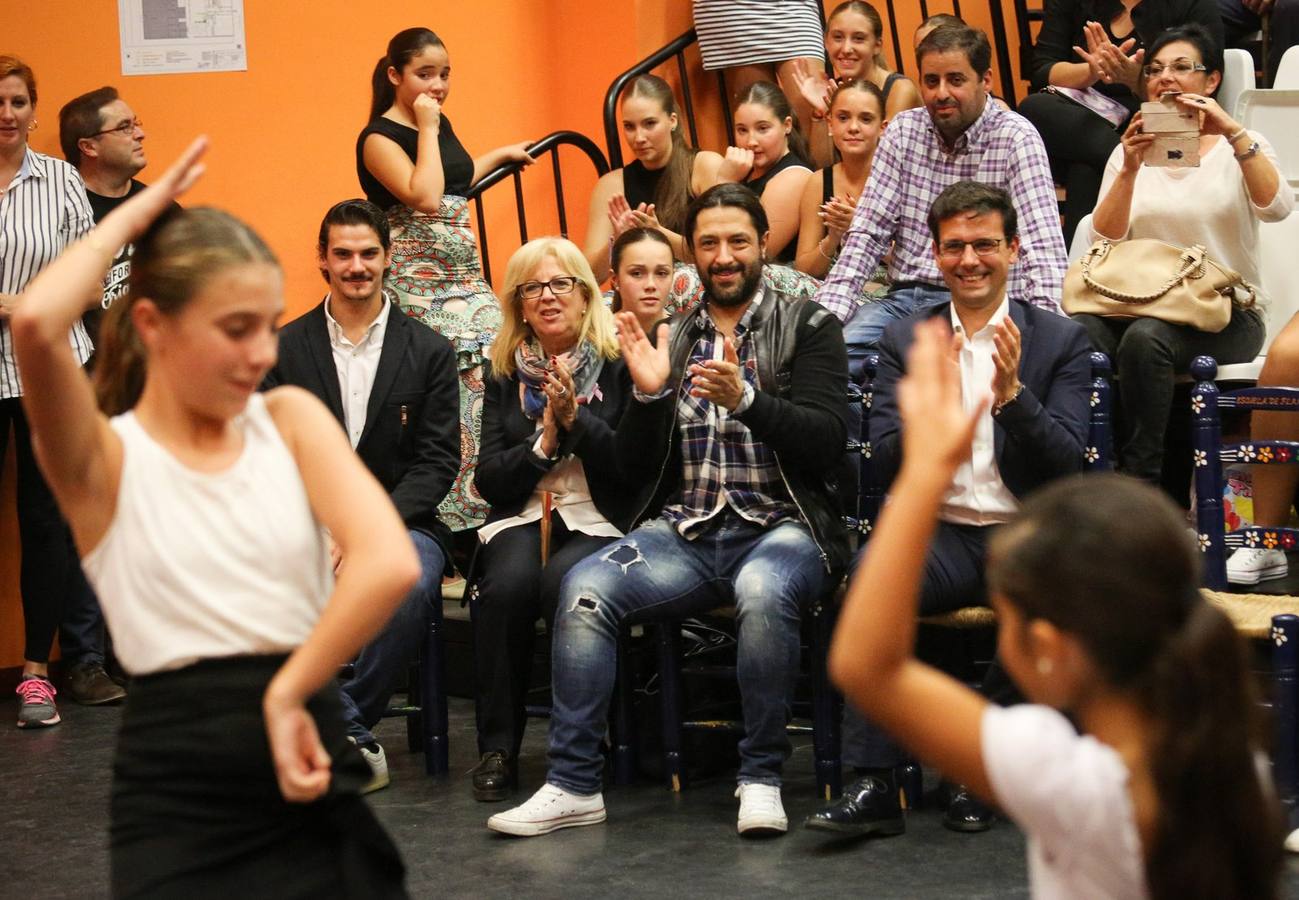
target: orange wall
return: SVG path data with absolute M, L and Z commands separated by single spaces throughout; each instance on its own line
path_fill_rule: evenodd
M 251 221 L 279 254 L 286 270 L 286 303 L 290 316 L 306 311 L 324 292 L 314 265 L 314 239 L 321 215 L 334 201 L 360 193 L 354 170 L 354 142 L 368 112 L 370 72 L 392 33 L 414 24 L 431 26 L 447 42 L 455 76 L 446 111 L 470 154 L 565 128 L 585 133 L 603 149 L 602 102 L 607 85 L 620 72 L 691 27 L 690 0 L 486 0 L 432 6 L 413 0 L 392 0 L 363 6 L 343 0 L 318 0 L 308 7 L 284 2 L 246 4 L 249 72 L 122 77 L 115 3 L 78 0 L 42 0 L 5 19 L 0 51 L 20 55 L 36 70 L 40 97 L 33 148 L 57 156 L 57 111 L 71 97 L 104 84 L 115 84 L 146 124 L 150 167 L 141 175 L 146 181 L 200 132 L 212 137 L 207 174 L 185 203 L 219 205 Z M 13 463 L 9 459 L 0 474 L 0 543 L 12 551 L 0 554 L 0 668 L 21 663 L 22 636 L 13 499 Z M 512 188 L 507 184 L 490 191 L 486 204 L 490 253 L 497 282 L 518 240 Z M 548 159 L 524 178 L 529 237 L 559 231 Z M 595 176 L 575 150 L 562 151 L 569 230 L 579 242 L 585 227 L 587 198 Z M 687 53 L 692 83 L 700 93 L 701 143 L 718 149 L 724 144 L 715 80 L 702 71 L 696 48 Z M 919 21 L 918 3 L 897 0 L 904 45 L 903 71 L 912 72 L 908 36 Z M 963 11 L 972 23 L 988 29 L 987 11 L 967 2 Z M 1003 0 L 1007 23 L 1013 28 L 1012 0 Z M 659 71 L 676 82 L 674 64 Z M 950 9 L 938 0 L 930 12 Z

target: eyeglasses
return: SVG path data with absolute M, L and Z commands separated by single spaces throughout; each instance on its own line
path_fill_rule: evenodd
M 1208 71 L 1206 66 L 1186 58 L 1178 58 L 1166 66 L 1160 63 L 1153 63 L 1143 66 L 1142 71 L 1145 77 L 1152 78 L 1161 76 L 1166 70 L 1171 72 L 1175 77 L 1181 77 L 1189 75 L 1194 72 L 1203 72 Z
M 520 299 L 530 300 L 539 298 L 548 286 L 554 296 L 570 294 L 578 283 L 578 279 L 572 276 L 558 276 L 547 282 L 530 281 L 522 283 L 516 287 L 516 294 Z
M 939 255 L 945 258 L 954 259 L 963 257 L 966 247 L 972 247 L 976 255 L 980 257 L 992 256 L 1006 240 L 1004 239 L 981 238 L 970 242 L 954 240 L 944 241 L 940 243 L 938 247 Z
M 111 133 L 116 133 L 126 136 L 133 134 L 136 129 L 143 129 L 143 122 L 138 118 L 134 118 L 111 128 L 105 129 L 87 136 L 92 137 L 100 136 Z

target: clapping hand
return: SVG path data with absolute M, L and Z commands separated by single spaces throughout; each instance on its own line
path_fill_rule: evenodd
M 572 428 L 576 415 L 577 407 L 574 384 L 570 370 L 562 358 L 555 357 L 546 371 L 542 387 L 548 399 L 547 408 L 552 411 L 558 426 L 566 430 Z
M 656 343 L 651 343 L 634 314 L 625 310 L 614 315 L 617 335 L 623 358 L 637 390 L 646 395 L 656 395 L 663 390 L 671 374 L 671 367 L 668 350 L 670 328 L 665 322 L 657 327 Z
M 995 369 L 991 386 L 995 403 L 999 405 L 1007 403 L 1016 396 L 1020 389 L 1020 383 L 1018 374 L 1021 355 L 1021 346 L 1020 331 L 1008 315 L 996 328 L 993 335 L 994 345 L 993 361 Z
M 856 202 L 853 196 L 849 195 L 843 198 L 833 197 L 821 206 L 819 214 L 832 240 L 837 243 L 850 228 L 855 212 Z
M 736 349 L 732 339 L 728 336 L 723 338 L 723 360 L 710 359 L 689 367 L 687 374 L 691 381 L 690 394 L 695 397 L 713 402 L 729 410 L 734 410 L 744 396 L 744 383 Z
M 1128 87 L 1135 93 L 1139 93 L 1141 70 L 1145 54 L 1145 49 L 1132 50 L 1136 43 L 1135 38 L 1128 38 L 1119 45 L 1114 45 L 1102 25 L 1091 20 L 1083 27 L 1087 50 L 1075 45 L 1074 50 L 1088 65 L 1094 79 L 1110 84 L 1122 84 Z

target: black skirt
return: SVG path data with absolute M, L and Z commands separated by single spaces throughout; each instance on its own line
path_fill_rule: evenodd
M 404 898 L 404 867 L 396 847 L 358 793 L 370 776 L 367 764 L 346 737 L 337 687 L 331 685 L 308 703 L 323 743 L 334 759 L 332 783 L 326 795 L 310 804 L 291 804 L 281 797 L 270 754 L 261 705 L 266 685 L 285 659 L 281 655 L 205 660 L 184 669 L 133 679 L 114 762 L 110 828 L 112 896 L 191 899 L 244 897 Z

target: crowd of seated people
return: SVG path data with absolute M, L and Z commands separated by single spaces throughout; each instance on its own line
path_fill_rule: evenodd
M 739 746 L 737 832 L 760 835 L 787 831 L 781 788 L 803 613 L 856 568 L 851 604 L 861 608 L 881 567 L 873 539 L 853 557 L 831 479 L 848 440 L 847 386 L 879 355 L 870 436 L 878 486 L 928 490 L 910 575 L 908 617 L 980 604 L 999 590 L 998 613 L 1026 629 L 1001 649 L 980 693 L 1001 706 L 1031 701 L 1073 712 L 1118 704 L 1132 677 L 1080 623 L 1031 606 L 997 569 L 996 547 L 1041 488 L 1057 498 L 1083 463 L 1093 349 L 1110 356 L 1117 376 L 1117 470 L 1140 481 L 1160 482 L 1174 382 L 1201 353 L 1225 363 L 1251 361 L 1264 346 L 1266 306 L 1242 295 L 1219 333 L 1151 319 L 1062 314 L 1066 235 L 1089 212 L 1093 240 L 1153 239 L 1199 246 L 1260 290 L 1259 223 L 1285 219 L 1295 204 L 1266 136 L 1244 128 L 1212 99 L 1223 77 L 1221 22 L 1198 2 L 1048 2 L 1031 95 L 1020 115 L 995 99 L 988 36 L 944 14 L 915 33 L 915 82 L 885 66 L 880 13 L 858 0 L 835 6 L 815 47 L 783 20 L 819 3 L 743 3 L 730 31 L 700 29 L 707 67 L 736 67 L 733 147 L 689 147 L 671 84 L 652 74 L 633 78 L 618 101 L 623 135 L 634 159 L 596 182 L 584 240 L 535 238 L 513 252 L 498 292 L 483 280 L 465 196 L 494 167 L 533 162 L 523 141 L 471 158 L 443 112 L 451 84 L 447 44 L 425 27 L 398 31 L 373 70 L 370 119 L 354 145 L 361 198 L 337 203 L 322 220 L 315 250 L 328 293 L 285 328 L 261 389 L 294 385 L 317 397 L 399 514 L 421 569 L 340 685 L 342 729 L 370 770 L 361 791 L 388 784 L 386 758 L 373 730 L 416 650 L 444 577 L 465 574 L 473 631 L 478 764 L 469 777 L 476 800 L 501 803 L 516 795 L 538 621 L 552 644 L 553 701 L 545 783 L 520 804 L 490 816 L 489 829 L 524 837 L 605 821 L 602 748 L 623 625 L 734 605 L 744 733 Z M 13 203 L 0 206 L 0 238 L 25 268 L 0 259 L 0 339 L 28 282 L 119 207 L 142 210 L 143 125 L 109 87 L 70 102 L 59 119 L 66 164 L 27 147 L 36 78 L 17 58 L 0 55 L 0 186 L 40 212 L 38 229 L 21 234 Z M 117 702 L 129 691 L 109 677 L 99 599 L 73 563 L 74 541 L 35 460 L 11 340 L 0 340 L 0 420 L 15 425 L 27 640 L 17 724 L 30 729 L 60 722 L 46 652 L 57 629 L 71 664 L 70 691 L 81 703 Z M 999 783 L 996 757 L 966 766 L 870 691 L 862 675 L 899 677 L 896 667 L 860 668 L 840 656 L 834 670 L 857 706 L 845 712 L 845 762 L 858 777 L 806 827 L 849 835 L 904 831 L 896 771 L 906 746 L 938 761 L 952 781 L 948 826 L 969 833 L 990 827 L 993 802 L 1033 833 L 1042 826 L 1032 801 Z M 1147 166 L 1139 102 L 1164 95 L 1199 119 L 1199 167 Z M 1165 841 L 1168 776 L 1124 751 L 1151 738 L 1082 721 L 1141 781 L 1138 808 L 1120 828 Z M 1083 689 L 1055 695 L 1025 673 L 1023 643 L 1050 665 L 1093 666 L 1116 690 L 1099 702 Z M 964 429 L 925 480 L 913 441 L 924 393 Z M 1299 473 L 1266 468 L 1255 484 L 1258 522 L 1284 524 Z M 1299 385 L 1299 324 L 1291 322 L 1272 344 L 1261 384 Z M 1281 551 L 1242 549 L 1228 563 L 1232 581 L 1249 584 L 1288 572 Z M 129 282 L 131 242 L 116 253 L 94 308 L 109 311 Z M 1113 850 L 1124 875 L 1157 883 L 1168 874 L 1130 847 Z M 94 366 L 97 316 L 68 332 L 77 364 Z M 1257 439 L 1297 439 L 1299 430 L 1278 414 L 1254 414 Z M 789 31 L 768 57 L 743 60 L 762 36 Z M 696 16 L 714 28 L 719 4 L 696 0 Z M 340 578 L 351 560 L 333 540 L 329 560 Z M 1066 878 L 1034 856 L 1034 878 Z M 161 221 L 180 213 L 172 182 Z M 1267 788 L 1250 782 L 1240 796 L 1257 799 Z M 1062 220 L 1055 183 L 1067 186 Z

